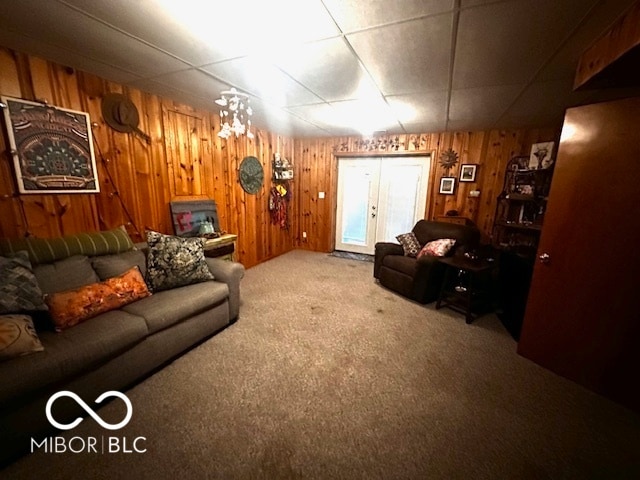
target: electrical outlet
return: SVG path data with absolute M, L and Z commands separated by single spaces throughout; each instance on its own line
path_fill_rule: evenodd
M 307 238 L 307 234 L 306 231 L 304 232 L 302 232 L 302 238 L 305 239 Z
M 325 192 L 319 192 L 318 194 L 318 198 L 320 199 L 324 199 L 325 197 Z

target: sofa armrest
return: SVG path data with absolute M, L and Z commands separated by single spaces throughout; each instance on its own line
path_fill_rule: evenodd
M 388 242 L 379 242 L 375 244 L 374 267 L 374 272 L 373 274 L 374 278 L 379 278 L 379 271 L 382 264 L 383 258 L 387 255 L 404 255 L 404 251 L 403 247 L 399 244 Z
M 244 276 L 245 269 L 241 263 L 224 260 L 216 258 L 211 258 L 207 257 L 205 259 L 210 269 L 216 280 L 227 284 L 229 289 L 229 307 L 230 321 L 235 320 L 239 316 L 240 296 L 240 281 Z

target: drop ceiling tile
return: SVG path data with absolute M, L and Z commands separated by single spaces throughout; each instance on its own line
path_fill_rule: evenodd
M 587 103 L 591 94 L 587 92 L 572 92 L 572 79 L 558 81 L 534 83 L 527 88 L 498 121 L 498 125 L 515 125 L 520 122 L 523 126 L 535 125 L 552 127 L 558 125 L 562 121 L 567 105 L 577 105 Z
M 8 28 L 15 31 L 19 31 L 33 38 L 40 38 L 52 45 L 116 67 L 122 70 L 133 72 L 141 76 L 151 76 L 170 71 L 180 70 L 186 67 L 184 63 L 110 28 L 72 9 L 55 2 L 40 2 L 33 0 L 26 0 L 18 2 L 0 2 L 0 28 Z M 34 10 L 39 14 L 33 15 Z
M 373 26 L 386 24 L 428 15 L 433 15 L 451 11 L 454 5 L 454 0 L 407 0 L 392 2 L 381 0 L 324 0 L 324 3 L 342 31 L 346 33 L 356 30 Z
M 520 93 L 524 89 L 525 85 L 510 85 L 505 86 L 463 89 L 457 89 L 452 91 L 449 113 L 449 125 L 454 124 L 451 122 L 473 122 L 477 124 L 483 123 L 492 124 L 503 114 Z
M 252 123 L 258 128 L 285 135 L 290 135 L 298 133 L 308 136 L 323 136 L 327 133 L 324 131 L 302 114 L 291 111 L 286 111 L 269 102 L 257 99 L 251 103 L 254 111 L 252 119 Z
M 549 81 L 567 78 L 574 78 L 580 56 L 595 40 L 601 36 L 620 15 L 620 13 L 630 7 L 637 0 L 606 0 L 599 2 L 591 9 L 581 25 L 543 69 L 536 78 L 537 81 Z
M 377 101 L 361 101 L 355 100 L 336 102 L 329 104 L 308 105 L 288 108 L 291 112 L 322 128 L 333 131 L 339 130 L 352 132 L 354 134 L 365 134 L 380 130 L 387 130 L 393 127 L 398 127 L 399 124 L 392 111 L 382 100 L 378 99 Z
M 393 112 L 395 117 L 404 126 L 415 124 L 434 124 L 439 125 L 444 123 L 446 119 L 447 91 L 439 91 L 406 95 L 392 96 L 387 96 L 386 98 Z
M 38 40 L 22 34 L 5 29 L 0 29 L 0 45 L 6 46 L 19 52 L 30 54 L 55 62 L 61 65 L 67 66 L 96 75 L 104 79 L 119 83 L 126 83 L 140 78 L 135 74 L 84 56 L 75 52 L 49 44 L 38 41 Z
M 560 3 L 555 0 L 519 0 L 488 4 L 481 7 L 461 10 L 454 66 L 453 89 L 501 85 L 510 85 L 527 83 L 555 52 L 570 30 L 577 25 L 581 17 L 595 0 L 568 0 Z
M 212 110 L 218 110 L 214 103 L 215 99 L 220 97 L 220 92 L 224 90 L 228 90 L 230 86 L 213 78 L 209 75 L 196 69 L 190 69 L 157 76 L 152 79 L 156 82 L 189 93 L 193 93 L 197 92 L 197 96 L 210 99 Z
M 217 47 L 222 42 L 209 42 L 205 35 L 198 35 L 198 30 L 191 30 L 177 17 L 171 14 L 169 10 L 160 8 L 159 4 L 149 1 L 113 0 L 106 1 L 84 0 L 59 0 L 63 4 L 70 5 L 116 28 L 174 55 L 179 58 L 193 65 L 200 65 L 224 59 L 229 52 Z M 212 33 L 216 30 L 210 27 L 210 20 L 206 20 L 209 24 L 208 31 Z M 200 19 L 204 21 L 207 17 L 203 15 Z M 204 7 L 208 4 L 202 3 L 200 7 Z
M 210 98 L 202 97 L 195 94 L 178 89 L 158 82 L 150 79 L 143 79 L 136 81 L 127 84 L 144 92 L 149 93 L 187 105 L 214 113 L 218 112 Z
M 452 14 L 445 14 L 419 20 L 380 28 L 350 35 L 347 38 L 384 94 L 389 95 L 405 94 L 431 90 L 442 90 L 447 88 L 449 72 Z
M 244 57 L 201 67 L 206 71 L 241 90 L 280 106 L 290 106 L 321 102 L 322 100 L 275 66 L 255 57 Z
M 274 63 L 292 77 L 312 91 L 319 97 L 326 101 L 336 101 L 362 97 L 372 93 L 379 94 L 375 85 L 359 63 L 358 59 L 342 38 L 333 38 L 326 40 L 310 43 L 282 50 L 275 55 Z

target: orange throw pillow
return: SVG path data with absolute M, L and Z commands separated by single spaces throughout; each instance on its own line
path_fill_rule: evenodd
M 76 325 L 88 319 L 110 310 L 115 309 L 139 299 L 151 295 L 138 267 L 134 266 L 121 275 L 101 282 L 92 284 L 76 289 L 50 294 L 45 297 L 55 328 L 58 332 Z

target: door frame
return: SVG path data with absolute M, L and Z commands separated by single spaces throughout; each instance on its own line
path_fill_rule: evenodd
M 337 220 L 338 198 L 338 176 L 339 160 L 342 158 L 358 158 L 401 157 L 424 156 L 429 157 L 429 161 L 427 189 L 427 196 L 425 204 L 424 219 L 428 219 L 428 214 L 431 210 L 433 188 L 432 181 L 435 166 L 436 150 L 407 151 L 396 151 L 382 152 L 378 151 L 372 152 L 345 152 L 333 153 L 333 157 L 335 161 L 333 180 L 332 187 L 335 193 L 332 197 L 332 221 L 330 251 L 334 251 L 335 249 L 338 224 Z

